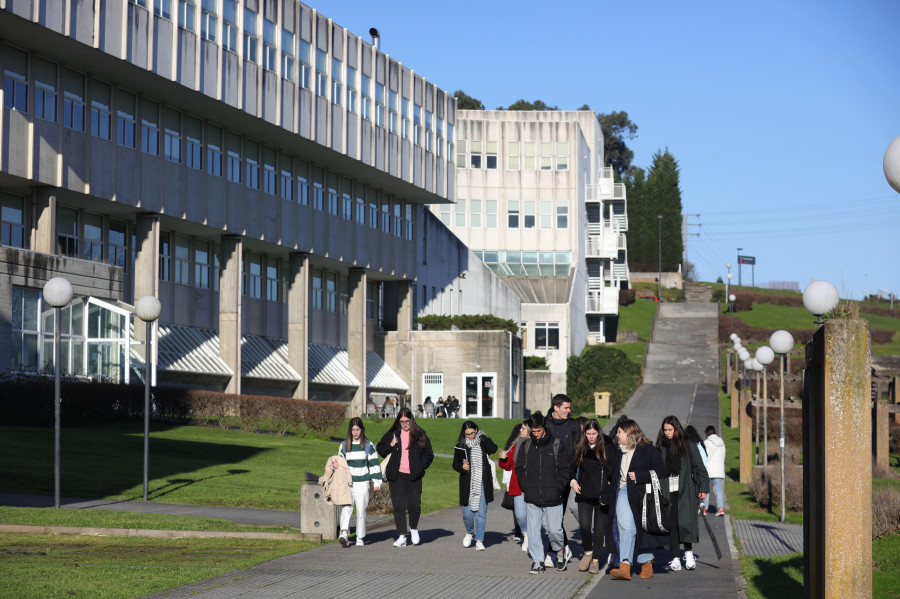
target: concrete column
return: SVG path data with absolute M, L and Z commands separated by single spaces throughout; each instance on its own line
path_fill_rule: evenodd
M 900 404 L 900 377 L 894 377 L 891 384 L 891 395 L 892 401 L 894 405 Z M 895 412 L 890 415 L 891 420 L 896 423 L 896 422 L 900 421 L 900 415 Z
M 729 385 L 731 401 L 730 427 L 735 428 L 739 426 L 740 403 L 739 376 L 736 371 L 729 371 L 730 375 L 730 385 Z
M 32 214 L 34 229 L 31 249 L 37 252 L 56 255 L 56 214 L 57 204 L 55 190 L 51 188 L 41 187 L 34 189 L 32 199 Z
M 309 337 L 309 313 L 308 309 L 309 291 L 309 253 L 291 253 L 289 262 L 288 285 L 288 363 L 301 375 L 301 381 L 294 391 L 293 398 L 298 399 L 309 399 L 308 341 Z
M 871 541 L 872 511 L 871 490 L 872 486 L 871 347 L 869 323 L 862 319 L 831 319 L 818 329 L 806 347 L 807 369 L 803 400 L 804 514 L 804 597 L 836 599 L 848 597 L 861 598 L 872 597 L 872 545 Z
M 745 389 L 740 392 L 740 439 L 739 443 L 740 449 L 740 482 L 749 484 L 752 479 L 752 467 L 754 458 L 753 454 L 752 433 L 752 421 L 750 416 L 752 408 L 752 393 L 750 389 Z
M 726 351 L 726 388 L 730 388 L 732 384 L 732 366 L 731 368 L 732 356 L 733 350 L 730 349 Z
M 219 355 L 235 373 L 225 389 L 226 393 L 241 394 L 241 346 L 242 260 L 242 237 L 234 235 L 226 235 L 221 238 L 220 251 L 219 312 Z
M 350 416 L 364 416 L 367 392 L 366 351 L 367 347 L 366 312 L 367 277 L 365 268 L 351 268 L 349 274 L 348 342 L 348 368 L 351 374 L 361 383 L 352 396 L 350 408 Z
M 396 284 L 397 288 L 397 323 L 398 341 L 407 343 L 410 339 L 410 332 L 412 325 L 412 315 L 413 311 L 412 300 L 412 286 L 410 281 L 401 281 Z
M 888 471 L 889 465 L 889 403 L 886 401 L 877 400 L 873 402 L 872 417 L 873 434 L 872 435 L 872 451 L 875 467 L 879 473 Z
M 134 282 L 134 302 L 145 296 L 151 296 L 159 298 L 159 216 L 155 214 L 138 214 L 135 227 L 136 249 L 133 278 Z M 146 335 L 146 325 L 138 318 L 134 316 L 134 340 L 139 341 L 145 341 Z M 144 346 L 139 346 L 138 351 L 143 354 Z

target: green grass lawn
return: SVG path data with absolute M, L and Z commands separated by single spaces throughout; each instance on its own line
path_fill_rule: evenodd
M 658 307 L 658 303 L 652 301 L 637 299 L 633 304 L 619 307 L 619 321 L 618 326 L 619 330 L 636 330 L 639 340 L 649 341 L 652 334 L 653 323 Z
M 235 570 L 248 568 L 263 562 L 311 548 L 318 544 L 304 542 L 219 539 L 161 539 L 5 534 L 0 536 L 0 596 L 9 599 L 44 597 L 82 597 L 88 599 L 121 599 L 142 596 L 205 579 Z

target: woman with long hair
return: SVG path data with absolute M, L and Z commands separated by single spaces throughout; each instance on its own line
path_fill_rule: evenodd
M 466 420 L 462 425 L 459 437 L 455 447 L 452 468 L 459 473 L 459 497 L 463 521 L 466 531 L 463 541 L 463 547 L 470 547 L 474 536 L 476 550 L 485 551 L 484 540 L 487 508 L 487 504 L 493 501 L 493 485 L 488 456 L 498 450 L 496 444 L 471 420 Z
M 662 483 L 663 493 L 669 492 L 672 528 L 670 535 L 670 548 L 673 558 L 666 568 L 671 571 L 678 571 L 682 569 L 681 560 L 678 555 L 680 545 L 684 545 L 684 569 L 693 571 L 696 567 L 696 561 L 692 549 L 693 543 L 699 542 L 699 527 L 698 514 L 700 503 L 709 493 L 709 478 L 697 444 L 687 438 L 680 422 L 673 414 L 664 419 L 657 438 L 656 446 L 661 452 L 669 478 L 667 483 Z
M 352 504 L 343 506 L 340 515 L 340 531 L 339 541 L 345 547 L 349 547 L 349 521 L 355 506 L 356 512 L 356 546 L 363 547 L 366 534 L 366 512 L 369 500 L 369 485 L 371 480 L 376 491 L 380 489 L 382 482 L 382 473 L 374 444 L 366 438 L 363 421 L 357 416 L 349 420 L 346 439 L 341 442 L 338 453 L 345 458 L 352 478 L 351 488 Z
M 598 554 L 603 547 L 609 506 L 601 503 L 601 498 L 608 489 L 611 480 L 608 456 L 612 454 L 612 442 L 603 433 L 597 419 L 588 419 L 583 425 L 582 433 L 575 446 L 570 485 L 575 494 L 575 501 L 578 507 L 579 524 L 584 554 L 579 566 L 580 572 L 588 571 L 593 574 L 599 573 L 599 561 Z
M 522 551 L 527 551 L 528 546 L 527 525 L 527 509 L 515 470 L 515 464 L 514 459 L 517 443 L 520 443 L 529 437 L 531 429 L 530 420 L 526 420 L 513 426 L 510 435 L 499 454 L 499 464 L 508 476 L 506 483 L 507 487 L 507 493 L 513 498 L 514 540 L 522 539 Z
M 641 520 L 641 507 L 646 485 L 651 483 L 651 470 L 661 480 L 665 475 L 665 467 L 660 453 L 646 437 L 634 420 L 628 419 L 617 423 L 617 436 L 618 448 L 613 451 L 610 466 L 613 484 L 609 485 L 600 502 L 610 505 L 609 513 L 615 518 L 607 531 L 609 547 L 614 547 L 614 529 L 618 532 L 619 542 L 618 564 L 610 572 L 610 578 L 620 580 L 632 580 L 632 560 L 635 550 L 640 551 L 636 558 L 640 567 L 639 578 L 651 578 L 653 574 L 652 550 L 658 543 L 659 538 L 649 534 L 637 525 Z
M 400 408 L 392 425 L 377 444 L 377 451 L 382 458 L 390 457 L 384 473 L 388 481 L 398 536 L 393 546 L 404 548 L 407 544 L 407 512 L 409 517 L 409 531 L 411 544 L 416 545 L 420 542 L 418 523 L 421 511 L 422 478 L 434 459 L 431 443 L 425 431 L 416 423 L 411 409 L 407 407 Z
M 704 467 L 709 473 L 709 456 L 705 445 L 698 432 L 692 424 L 684 428 L 685 438 L 689 441 L 693 442 L 697 445 Z M 709 492 L 707 496 L 700 502 L 701 504 L 698 510 L 698 515 L 706 515 L 707 511 L 707 507 L 709 500 Z M 710 490 L 712 487 L 712 478 L 710 475 Z

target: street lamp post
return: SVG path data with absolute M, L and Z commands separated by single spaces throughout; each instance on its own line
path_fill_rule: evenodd
M 738 268 L 739 280 L 738 285 L 741 286 L 742 284 L 741 280 L 742 270 L 742 264 L 740 256 L 740 254 L 743 249 L 744 248 L 737 248 L 738 256 Z
M 43 299 L 54 308 L 54 371 L 55 377 L 54 398 L 54 504 L 56 509 L 60 509 L 61 437 L 61 352 L 60 329 L 61 308 L 69 304 L 74 296 L 73 286 L 66 278 L 56 277 L 49 280 L 43 288 Z
M 774 351 L 768 346 L 764 346 L 757 349 L 756 355 L 756 359 L 763 367 L 763 427 L 764 431 L 763 440 L 763 466 L 767 467 L 768 456 L 767 443 L 768 437 L 767 418 L 768 406 L 767 383 L 767 372 L 766 368 L 774 359 Z
M 731 321 L 731 327 L 733 330 L 734 326 L 733 323 L 734 303 L 736 299 L 736 297 L 734 294 L 730 294 L 728 298 L 729 300 L 729 309 Z
M 657 297 L 661 302 L 661 229 L 662 215 L 658 215 L 658 280 L 658 293 Z
M 145 356 L 145 378 L 144 419 L 144 448 L 143 471 L 143 500 L 148 501 L 149 442 L 150 398 L 152 351 L 152 340 L 153 322 L 158 319 L 161 311 L 161 304 L 158 299 L 152 296 L 144 296 L 138 300 L 135 306 L 135 311 L 139 318 L 146 323 Z
M 810 283 L 804 291 L 802 298 L 804 307 L 813 315 L 817 317 L 815 324 L 820 325 L 824 322 L 823 315 L 828 313 L 836 307 L 839 302 L 839 295 L 838 291 L 834 285 L 827 281 L 821 280 L 817 280 Z
M 779 441 L 780 449 L 781 505 L 780 522 L 785 522 L 786 513 L 785 504 L 785 429 L 784 406 L 784 367 L 785 355 L 789 353 L 793 347 L 794 343 L 794 339 L 788 331 L 782 330 L 778 330 L 771 335 L 769 340 L 770 346 L 774 352 L 778 354 L 779 360 L 780 396 L 780 436 Z

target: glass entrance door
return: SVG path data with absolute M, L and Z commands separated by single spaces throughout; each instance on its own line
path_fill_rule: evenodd
M 465 397 L 463 409 L 465 417 L 495 417 L 495 383 L 497 378 L 496 373 L 463 373 L 463 386 Z

